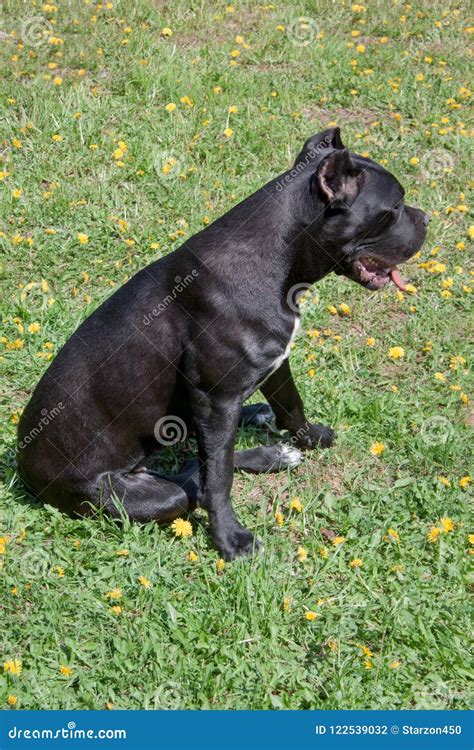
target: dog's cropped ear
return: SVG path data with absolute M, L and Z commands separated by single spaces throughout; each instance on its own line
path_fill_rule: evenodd
M 357 172 L 347 148 L 332 150 L 319 166 L 315 176 L 318 191 L 325 202 L 330 202 L 333 206 L 338 202 L 342 205 L 346 205 L 351 204 L 358 192 Z
M 324 153 L 328 149 L 344 149 L 340 134 L 340 129 L 337 127 L 333 127 L 316 134 L 307 139 L 301 151 L 298 155 L 295 161 L 295 165 L 303 160 L 307 163 Z

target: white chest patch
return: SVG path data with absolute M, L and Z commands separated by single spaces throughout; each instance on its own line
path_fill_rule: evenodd
M 260 385 L 267 380 L 270 375 L 274 373 L 289 356 L 291 350 L 291 346 L 297 335 L 299 331 L 301 323 L 299 315 L 295 315 L 294 326 L 289 340 L 285 350 L 281 355 L 276 358 L 271 367 L 270 372 L 266 376 L 259 384 Z

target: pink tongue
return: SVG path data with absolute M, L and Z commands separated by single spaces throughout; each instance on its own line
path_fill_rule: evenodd
M 397 268 L 398 267 L 395 267 L 390 270 L 390 273 L 391 279 L 396 286 L 402 291 L 406 291 L 406 287 L 404 282 L 401 277 L 400 273 Z

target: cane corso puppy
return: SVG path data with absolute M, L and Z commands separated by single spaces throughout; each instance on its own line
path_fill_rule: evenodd
M 211 534 L 220 554 L 227 560 L 252 552 L 259 542 L 238 522 L 230 498 L 234 468 L 257 472 L 272 471 L 300 463 L 301 449 L 330 446 L 335 436 L 329 427 L 308 422 L 287 359 L 300 320 L 293 290 L 307 287 L 334 271 L 374 291 L 392 282 L 404 288 L 397 266 L 421 248 L 429 219 L 422 210 L 404 205 L 404 190 L 396 178 L 378 164 L 345 149 L 337 127 L 308 138 L 291 169 L 277 177 L 171 253 L 141 270 L 97 309 L 68 340 L 38 384 L 19 423 L 19 469 L 25 484 L 43 501 L 74 515 L 86 515 L 96 506 L 117 519 L 124 514 L 135 521 L 170 521 L 200 506 L 208 512 Z M 199 459 L 174 476 L 162 475 L 145 467 L 145 456 L 182 435 L 196 435 Z M 257 424 L 274 415 L 277 430 L 288 430 L 292 437 L 290 444 L 275 444 L 234 453 L 238 421 Z M 268 404 L 243 407 L 244 402 L 259 388 Z

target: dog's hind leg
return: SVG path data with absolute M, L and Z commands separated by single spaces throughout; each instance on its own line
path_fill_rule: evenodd
M 303 452 L 287 444 L 275 444 L 277 445 L 263 446 L 234 452 L 234 470 L 252 473 L 273 473 L 287 469 L 292 469 L 299 465 L 304 459 Z M 198 459 L 191 459 L 184 464 L 178 475 L 156 475 L 182 487 L 185 492 L 199 504 L 200 493 L 199 484 L 199 464 Z
M 274 421 L 275 419 L 275 415 L 270 405 L 265 403 L 258 403 L 256 404 L 249 404 L 242 407 L 239 419 L 239 425 L 244 427 L 248 426 L 262 428 L 270 432 L 275 432 Z
M 169 521 L 195 510 L 196 500 L 191 491 L 187 492 L 179 485 L 169 480 L 146 471 L 139 471 L 126 474 L 118 472 L 105 473 L 101 475 L 98 484 L 98 496 L 93 503 L 104 509 L 107 514 L 115 518 L 120 518 L 123 511 L 132 521 L 145 522 L 152 520 L 161 521 Z

